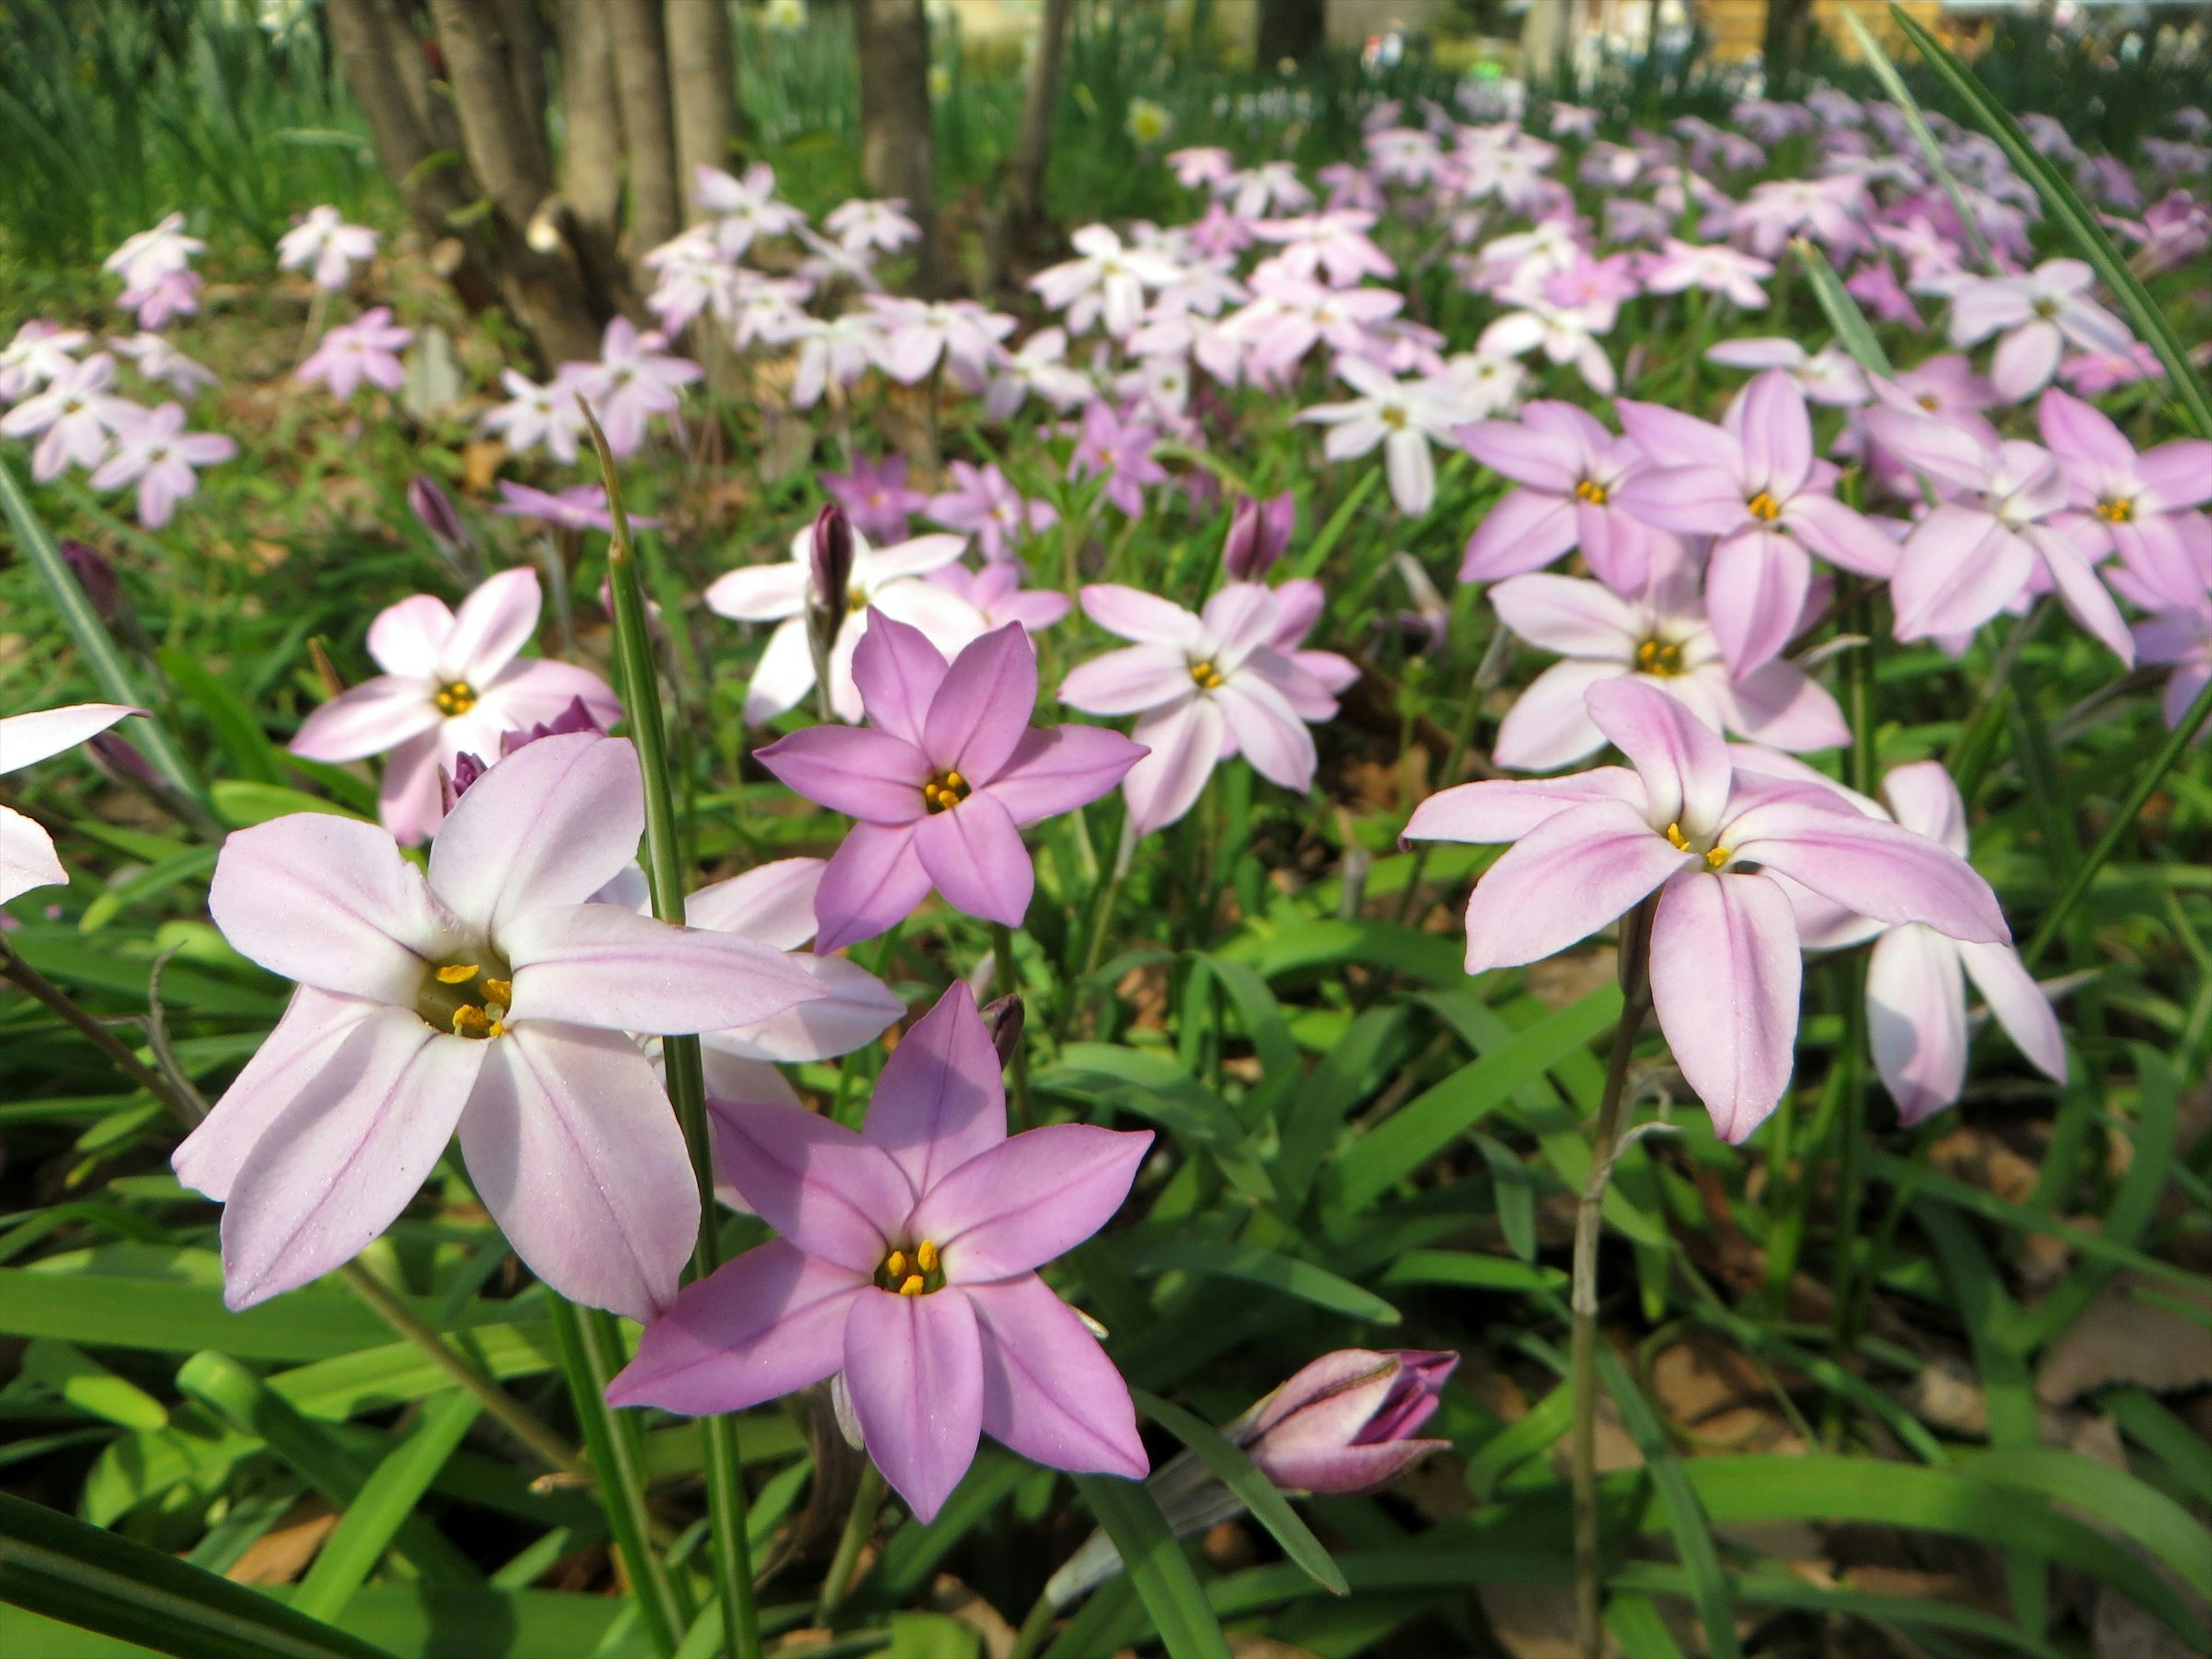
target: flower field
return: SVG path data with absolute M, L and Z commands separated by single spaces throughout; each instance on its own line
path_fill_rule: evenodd
M 681 3 L 544 8 L 564 114 L 512 155 L 485 142 L 470 8 L 439 0 L 406 43 L 468 143 L 405 167 L 357 32 L 381 0 L 311 7 L 27 9 L 0 99 L 25 174 L 0 190 L 0 1654 L 1025 1659 L 2200 1653 L 2212 1632 L 2212 135 L 2201 38 L 2063 35 L 1960 58 L 1899 10 L 1861 52 L 1760 77 L 1660 54 L 1530 82 L 1386 50 L 1231 72 L 1148 21 L 1055 0 L 1024 69 L 941 19 L 909 63 L 929 198 L 854 187 L 893 58 L 867 8 L 716 7 L 745 120 L 653 220 L 623 17 L 661 18 L 682 143 Z M 602 245 L 572 155 L 536 208 L 502 181 L 582 141 L 581 30 L 605 26 L 629 173 Z

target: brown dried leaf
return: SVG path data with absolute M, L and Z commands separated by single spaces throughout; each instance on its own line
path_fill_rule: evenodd
M 233 1582 L 251 1585 L 270 1585 L 293 1583 L 306 1570 L 337 1523 L 340 1516 L 323 1498 L 310 1495 L 295 1503 L 279 1523 L 253 1542 L 224 1575 Z
M 2106 1285 L 2068 1330 L 2051 1346 L 2037 1380 L 2038 1396 L 2048 1405 L 2062 1405 L 2094 1389 L 2117 1383 L 2133 1383 L 2158 1393 L 2177 1393 L 2212 1383 L 2212 1328 L 2203 1321 L 2212 1317 L 2212 1297 L 2133 1274 L 2122 1274 Z M 2197 1318 L 2160 1303 L 2190 1303 L 2204 1311 Z

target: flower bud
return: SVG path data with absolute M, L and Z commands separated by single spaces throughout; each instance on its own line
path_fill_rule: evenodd
M 1378 1488 L 1448 1441 L 1412 1437 L 1436 1409 L 1443 1383 L 1459 1361 L 1455 1353 L 1425 1351 L 1371 1351 L 1352 1349 L 1331 1353 L 1309 1364 L 1223 1431 L 1225 1436 L 1243 1447 L 1269 1480 L 1286 1490 L 1351 1496 Z
M 426 474 L 417 472 L 410 481 L 406 495 L 410 510 L 440 548 L 449 556 L 473 544 L 473 539 L 449 496 Z
M 854 561 L 853 532 L 842 507 L 831 501 L 821 509 L 813 526 L 810 565 L 811 606 L 830 617 L 826 632 L 833 637 L 847 610 Z
M 76 539 L 64 539 L 58 547 L 61 556 L 76 577 L 103 623 L 113 623 L 121 601 L 120 583 L 112 563 L 99 549 Z
M 140 750 L 131 741 L 112 732 L 103 732 L 88 739 L 86 746 L 97 768 L 117 781 L 160 792 L 167 787 Z
M 450 774 L 442 765 L 438 769 L 442 814 L 450 814 L 463 794 L 490 769 L 473 752 L 464 752 L 457 757 Z
M 526 729 L 507 731 L 501 734 L 501 759 L 511 756 L 521 748 L 544 738 L 588 732 L 600 734 L 604 731 L 580 697 L 572 697 L 570 703 L 551 720 L 538 723 Z M 475 757 L 464 756 L 465 761 Z
M 1261 581 L 1286 549 L 1296 522 L 1295 497 L 1285 492 L 1264 501 L 1252 497 L 1239 498 L 1234 508 L 1222 556 L 1224 569 L 1231 580 Z
M 1001 1070 L 1012 1065 L 1020 1049 L 1025 1021 L 1025 1011 L 1023 998 L 1012 993 L 994 1000 L 982 1007 L 980 1013 L 994 1044 Z

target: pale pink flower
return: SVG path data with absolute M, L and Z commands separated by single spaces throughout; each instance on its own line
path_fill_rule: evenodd
M 1289 274 L 1310 280 L 1321 274 L 1333 288 L 1351 287 L 1369 276 L 1386 280 L 1396 274 L 1396 264 L 1375 244 L 1369 234 L 1380 216 L 1376 212 L 1346 208 L 1336 208 L 1285 219 L 1255 221 L 1251 228 L 1260 240 L 1284 245 L 1275 261 Z
M 278 240 L 279 269 L 311 270 L 314 284 L 327 292 L 341 292 L 350 284 L 353 266 L 374 258 L 379 240 L 378 233 L 368 228 L 349 224 L 337 208 L 326 204 L 312 208 L 302 220 Z
M 1062 412 L 1090 401 L 1097 394 L 1091 380 L 1066 362 L 1067 338 L 1063 329 L 1049 326 L 1033 334 L 1019 349 L 994 364 L 985 397 L 985 412 L 990 420 L 1002 423 L 1012 418 L 1032 393 L 1054 410 Z M 1132 349 L 1141 351 L 1144 348 L 1133 340 Z
M 129 716 L 147 712 L 124 705 L 89 703 L 34 711 L 0 719 L 0 774 L 11 773 L 78 745 Z M 58 860 L 51 836 L 39 823 L 8 806 L 0 804 L 0 905 L 36 887 L 66 884 L 69 876 Z
M 94 489 L 116 489 L 136 483 L 137 518 L 146 529 L 157 530 L 167 524 L 178 503 L 197 491 L 197 469 L 233 459 L 238 445 L 227 434 L 184 432 L 185 411 L 177 403 L 168 401 L 153 410 L 137 412 L 116 428 L 115 450 L 91 477 Z
M 194 397 L 202 388 L 216 384 L 220 377 L 179 349 L 161 334 L 143 331 L 132 336 L 112 339 L 106 343 L 117 353 L 133 361 L 137 374 L 152 384 L 164 384 L 187 398 Z
M 574 382 L 559 375 L 542 386 L 511 368 L 501 370 L 501 383 L 509 400 L 488 410 L 480 422 L 480 430 L 498 435 L 512 453 L 524 455 L 542 444 L 555 459 L 567 465 L 576 462 L 587 427 L 575 397 Z
M 648 420 L 656 416 L 678 416 L 680 388 L 697 381 L 704 373 L 696 362 L 665 352 L 666 338 L 657 331 L 641 331 L 626 319 L 617 316 L 608 324 L 603 337 L 602 356 L 598 362 L 573 362 L 561 364 L 556 391 L 564 383 L 571 400 L 580 396 L 602 426 L 610 448 L 617 456 L 630 456 L 643 446 Z
M 715 236 L 725 252 L 734 258 L 748 252 L 756 240 L 788 234 L 806 222 L 804 212 L 775 198 L 775 177 L 773 168 L 764 162 L 756 162 L 739 178 L 705 164 L 695 164 L 692 198 L 700 207 L 715 217 Z
M 2203 592 L 2205 574 L 2191 551 L 2183 526 L 2187 520 L 2203 520 L 2202 507 L 2212 498 L 2212 441 L 2200 439 L 2174 441 L 2139 453 L 2112 420 L 2086 403 L 2051 387 L 2039 400 L 2037 413 L 2041 434 L 2065 474 L 2072 511 L 2057 522 L 2076 545 L 2094 558 L 2112 549 L 2136 581 L 2159 596 L 2161 609 L 2192 604 Z
M 1969 347 L 1995 334 L 2001 334 L 1990 366 L 1990 379 L 2002 397 L 2017 402 L 2033 396 L 2051 381 L 2069 344 L 2083 352 L 2126 351 L 2133 340 L 2126 325 L 2096 301 L 2094 271 L 2082 260 L 2062 258 L 2045 261 L 2025 275 L 1968 279 L 1953 289 L 1949 337 L 1954 344 Z
M 44 389 L 26 398 L 0 418 L 0 434 L 15 438 L 40 434 L 33 458 L 33 477 L 39 482 L 48 482 L 72 465 L 95 469 L 108 453 L 111 433 L 141 413 L 138 406 L 107 392 L 114 380 L 114 360 L 99 352 L 81 363 L 70 362 L 50 380 Z
M 387 391 L 396 391 L 405 383 L 405 369 L 397 354 L 413 340 L 413 330 L 392 324 L 391 308 L 378 306 L 351 322 L 333 326 L 325 333 L 313 353 L 295 371 L 296 380 L 325 384 L 334 398 L 349 399 L 362 380 Z
M 1725 340 L 1707 349 L 1706 360 L 1725 366 L 1759 371 L 1779 369 L 1791 376 L 1808 402 L 1834 407 L 1857 407 L 1869 402 L 1872 395 L 1865 374 L 1846 353 L 1832 344 L 1814 354 L 1796 341 L 1778 337 Z
M 1050 309 L 1065 313 L 1067 329 L 1079 335 L 1102 319 L 1106 331 L 1115 339 L 1126 338 L 1135 328 L 1145 309 L 1144 289 L 1163 288 L 1177 278 L 1178 266 L 1160 254 L 1146 249 L 1124 246 L 1119 236 L 1108 226 L 1094 224 L 1078 228 L 1069 239 L 1079 258 L 1040 271 L 1028 284 Z
M 981 384 L 1003 349 L 1001 343 L 1017 325 L 1014 318 L 989 311 L 973 301 L 932 302 L 872 294 L 864 299 L 883 331 L 879 361 L 887 373 L 904 385 L 916 384 L 941 363 L 969 381 Z
M 976 609 L 988 629 L 995 629 L 1017 622 L 1032 635 L 1064 619 L 1073 605 L 1066 594 L 1049 589 L 1025 588 L 1020 586 L 1024 571 L 1019 562 L 1010 560 L 988 563 L 978 572 L 956 562 L 930 573 L 927 580 L 947 589 Z
M 1759 284 L 1774 274 L 1773 264 L 1721 244 L 1697 245 L 1668 236 L 1661 252 L 1644 258 L 1641 277 L 1647 290 L 1657 293 L 1680 293 L 1693 287 L 1722 296 L 1741 309 L 1761 309 L 1768 303 L 1767 294 Z
M 823 221 L 824 227 L 848 251 L 857 254 L 871 248 L 890 253 L 921 239 L 921 228 L 908 216 L 904 198 L 874 200 L 854 198 L 830 210 Z
M 2135 625 L 2134 637 L 2140 662 L 2170 669 L 2162 696 L 2162 714 L 2169 729 L 2178 728 L 2196 699 L 2212 679 L 2212 599 L 2200 594 L 2191 605 L 2164 611 Z
M 88 343 L 91 337 L 82 330 L 65 330 L 46 319 L 30 319 L 21 325 L 8 345 L 0 350 L 0 403 L 15 403 L 76 366 L 76 354 Z
M 192 258 L 205 250 L 205 241 L 184 233 L 185 215 L 172 212 L 152 228 L 131 236 L 104 259 L 102 269 L 122 278 L 127 290 L 149 291 L 164 278 L 185 272 Z
M 792 403 L 796 409 L 812 409 L 831 384 L 848 392 L 882 354 L 885 338 L 875 318 L 866 312 L 849 312 L 826 320 L 795 313 L 787 327 L 776 331 L 783 343 L 797 342 L 799 349 L 792 386 Z
M 1541 399 L 1524 406 L 1520 422 L 1489 421 L 1457 428 L 1453 437 L 1470 456 L 1516 483 L 1481 520 L 1467 543 L 1460 574 L 1462 581 L 1493 581 L 1540 568 L 1578 547 L 1593 573 L 1618 593 L 1638 593 L 1649 578 L 1655 531 L 1621 509 L 1613 498 L 1622 483 L 1645 463 L 1634 441 L 1613 434 L 1594 416 L 1573 404 Z
M 202 278 L 196 271 L 180 270 L 160 275 L 148 287 L 127 289 L 116 301 L 118 308 L 133 313 L 140 329 L 157 331 L 180 316 L 198 313 Z
M 1299 413 L 1298 421 L 1329 426 L 1323 452 L 1331 461 L 1352 459 L 1382 447 L 1388 485 L 1401 512 L 1415 518 L 1426 514 L 1434 499 L 1435 475 L 1431 444 L 1447 441 L 1471 413 L 1455 396 L 1449 382 L 1430 380 L 1401 382 L 1386 370 L 1359 358 L 1346 356 L 1338 360 L 1335 373 L 1359 395 L 1352 400 L 1310 408 Z
M 1228 150 L 1218 148 L 1194 146 L 1169 153 L 1164 159 L 1173 170 L 1179 184 L 1187 188 L 1198 188 L 1223 183 L 1229 179 L 1234 169 L 1233 157 Z
M 492 510 L 503 516 L 534 519 L 561 531 L 574 532 L 592 530 L 611 534 L 612 515 L 604 484 L 577 484 L 555 494 L 502 478 L 498 483 L 502 501 Z M 656 527 L 660 520 L 631 512 L 627 519 L 633 530 Z
M 1024 501 L 994 463 L 979 469 L 957 459 L 948 466 L 954 488 L 928 499 L 925 510 L 930 519 L 949 529 L 974 536 L 987 563 L 1016 559 L 1019 543 L 1026 534 L 1041 532 L 1059 521 L 1057 509 L 1043 500 Z

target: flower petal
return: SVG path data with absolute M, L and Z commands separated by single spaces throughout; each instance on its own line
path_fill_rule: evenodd
M 1889 928 L 1878 938 L 1869 956 L 1865 988 L 1869 1044 L 1876 1068 L 1905 1124 L 1915 1124 L 1958 1101 L 1966 1073 L 1968 1046 L 1963 977 L 1956 944 L 1925 927 L 1916 925 Z
M 1626 665 L 1613 661 L 1571 659 L 1553 664 L 1528 685 L 1500 722 L 1492 747 L 1492 759 L 1498 766 L 1516 770 L 1549 771 L 1584 758 L 1603 746 L 1606 739 L 1587 714 L 1586 694 L 1590 686 L 1628 673 Z
M 432 699 L 429 682 L 381 675 L 353 687 L 309 712 L 289 746 L 291 752 L 309 759 L 331 763 L 350 762 L 392 749 L 408 739 L 441 726 L 444 718 Z
M 1790 537 L 1752 529 L 1728 536 L 1716 545 L 1709 559 L 1706 587 L 1707 612 L 1715 638 L 1733 673 L 1741 678 L 1774 659 L 1795 632 L 1804 612 L 1812 573 L 1811 562 L 1804 549 Z
M 933 771 L 922 749 L 890 732 L 836 726 L 817 726 L 792 732 L 756 752 L 756 758 L 783 783 L 810 800 L 868 823 L 888 825 L 907 824 L 922 817 L 927 807 L 921 790 Z
M 951 665 L 927 714 L 922 748 L 931 766 L 958 772 L 973 786 L 986 784 L 998 775 L 1025 732 L 1036 703 L 1037 677 L 1036 649 L 1019 623 L 1008 623 L 965 645 Z
M 1501 619 L 1516 635 L 1540 648 L 1570 657 L 1603 659 L 1627 667 L 1646 629 L 1637 611 L 1597 581 L 1546 574 L 1531 574 L 1499 583 L 1489 596 Z
M 1649 824 L 1677 823 L 1692 838 L 1706 835 L 1719 823 L 1733 781 L 1733 767 L 1723 739 L 1682 703 L 1641 679 L 1631 678 L 1602 683 L 1589 688 L 1585 700 L 1594 722 L 1634 765 L 1644 787 Z
M 915 848 L 915 826 L 885 827 L 862 823 L 854 825 L 825 867 L 816 898 L 817 948 L 825 953 L 878 935 L 912 914 L 927 898 L 933 884 Z
M 791 1062 L 825 1059 L 848 1053 L 872 1042 L 906 1012 L 905 1004 L 876 976 L 842 957 L 794 954 L 785 960 L 815 980 L 823 994 L 764 1020 L 701 1034 L 708 1048 L 752 1060 Z
M 1118 732 L 1080 725 L 1063 725 L 1051 729 L 1025 729 L 1006 763 L 988 786 L 988 793 L 1006 806 L 1017 826 L 1024 826 L 1076 809 L 1111 792 L 1146 751 Z
M 2048 997 L 2029 974 L 2017 951 L 2008 945 L 1966 942 L 1954 947 L 1966 973 L 1988 1005 L 1989 1011 L 2032 1064 L 2055 1081 L 2064 1082 L 2069 1071 L 2063 1036 Z
M 1031 1461 L 1071 1472 L 1106 1474 L 1141 1480 L 1150 1470 L 1127 1384 L 1080 1317 L 1033 1273 L 998 1283 L 963 1287 L 977 1320 L 982 1348 L 982 1431 Z
M 425 680 L 435 673 L 444 642 L 454 626 L 454 614 L 443 601 L 432 595 L 418 593 L 382 610 L 370 624 L 366 642 L 368 654 L 387 675 Z
M 776 1239 L 747 1252 L 680 1291 L 668 1313 L 647 1325 L 632 1362 L 611 1381 L 605 1393 L 609 1404 L 619 1407 L 649 1406 L 688 1415 L 703 1416 L 746 1409 L 823 1380 L 844 1366 L 844 1328 L 855 1298 L 868 1287 L 866 1279 Z
M 939 893 L 953 907 L 967 914 L 1012 927 L 1020 926 L 1034 891 L 1035 874 L 1030 855 L 1006 807 L 988 791 L 974 793 L 953 808 L 926 817 L 915 829 L 914 845 L 923 868 Z
M 1012 1137 L 935 1177 L 917 1202 L 910 1224 L 915 1239 L 936 1243 L 949 1284 L 983 1284 L 1033 1271 L 1100 1231 L 1122 1205 L 1152 1137 L 1151 1132 L 1116 1132 L 1086 1124 L 1064 1123 L 1036 1128 Z
M 761 1217 L 799 1248 L 854 1273 L 871 1276 L 881 1265 L 891 1237 L 902 1235 L 914 1203 L 914 1189 L 897 1164 L 883 1148 L 847 1127 L 800 1108 L 770 1103 L 741 1103 L 716 1113 L 718 1170 Z
M 2033 572 L 2034 556 L 2026 543 L 1987 512 L 1945 502 L 1930 510 L 1903 546 L 1891 580 L 1897 635 L 1902 640 L 1971 631 L 1996 615 L 2026 584 Z
M 1484 516 L 1466 543 L 1460 574 L 1461 581 L 1493 581 L 1540 568 L 1576 545 L 1579 520 L 1571 499 L 1517 487 L 1507 492 Z
M 1670 846 L 1632 807 L 1615 800 L 1582 804 L 1546 820 L 1510 848 L 1480 878 L 1467 909 L 1467 972 L 1536 962 L 1601 928 L 1632 908 L 1695 858 Z
M 1213 699 L 1193 695 L 1173 705 L 1151 711 L 1138 720 L 1131 736 L 1151 751 L 1124 777 L 1123 789 L 1133 831 L 1139 836 L 1176 822 L 1190 808 L 1222 754 L 1228 730 L 1222 712 Z
M 853 676 L 872 726 L 913 745 L 918 750 L 923 747 L 923 727 L 930 706 L 948 671 L 945 658 L 920 629 L 885 615 L 866 629 L 853 653 Z
M 1060 702 L 1087 713 L 1106 716 L 1139 713 L 1188 698 L 1195 689 L 1187 648 L 1180 646 L 1143 644 L 1108 652 L 1074 668 L 1064 678 L 1057 696 Z
M 787 951 L 802 947 L 815 933 L 815 900 L 826 861 L 809 857 L 772 860 L 729 879 L 708 884 L 688 896 L 685 918 L 690 926 L 736 934 Z
M 483 1045 L 490 1050 L 459 1127 L 462 1152 L 477 1191 L 518 1254 L 539 1278 L 568 1299 L 645 1321 L 669 1309 L 696 1240 L 700 1213 L 698 1188 L 681 1130 L 650 1063 L 631 1038 L 619 1033 L 528 1021 Z
M 70 877 L 60 863 L 51 837 L 41 825 L 25 815 L 0 805 L 0 904 L 38 887 L 65 884 Z
M 0 774 L 10 773 L 71 748 L 131 715 L 145 712 L 129 705 L 84 703 L 36 711 L 0 719 Z
M 932 1521 L 973 1462 L 981 1435 L 983 1393 L 981 1348 L 975 1314 L 967 1297 L 957 1293 L 906 1297 L 869 1288 L 856 1297 L 847 1317 L 844 1376 L 870 1455 L 922 1525 Z
M 1528 780 L 1491 780 L 1451 787 L 1425 799 L 1417 806 L 1402 835 L 1402 841 L 1439 840 L 1482 844 L 1515 842 L 1548 819 L 1580 804 L 1606 800 L 1626 802 L 1642 813 L 1644 789 L 1633 771 L 1610 766 L 1559 778 Z
M 537 572 L 526 567 L 516 567 L 489 577 L 465 599 L 455 614 L 453 626 L 440 649 L 436 672 L 445 678 L 481 686 L 498 674 L 514 658 L 536 629 L 543 601 Z
M 1264 677 L 1246 672 L 1210 694 L 1240 750 L 1260 775 L 1284 787 L 1303 793 L 1310 787 L 1318 757 L 1311 732 L 1281 692 Z
M 499 938 L 514 969 L 513 1021 L 559 1021 L 595 1028 L 678 1035 L 754 1024 L 824 994 L 819 982 L 772 947 L 722 933 L 675 927 L 614 905 L 596 904 L 537 906 L 519 915 Z
M 1737 816 L 1721 832 L 1736 859 L 1766 866 L 1861 915 L 1893 924 L 1920 921 L 1955 939 L 2008 943 L 2011 935 L 1989 883 L 1948 848 L 1896 825 L 1799 799 L 1765 800 Z
M 909 1028 L 883 1067 L 860 1133 L 884 1149 L 904 1170 L 917 1193 L 926 1192 L 952 1170 L 1006 1141 L 1006 1124 L 1001 1063 L 966 981 L 956 980 L 929 1012 Z
M 1111 584 L 1093 584 L 1082 588 L 1079 599 L 1087 616 L 1109 632 L 1139 643 L 1164 645 L 1183 651 L 1198 644 L 1201 630 L 1199 618 L 1182 607 L 1138 589 Z
M 1657 1020 L 1686 1078 L 1707 1108 L 1721 1139 L 1739 1145 L 1772 1111 L 1790 1077 L 1802 965 L 1791 907 L 1779 885 L 1761 877 L 1693 871 L 1667 884 L 1658 905 L 1651 940 L 1650 981 Z
M 582 903 L 634 860 L 644 826 L 643 790 L 637 757 L 628 740 L 582 732 L 547 738 L 531 744 L 496 764 L 464 795 L 440 827 L 430 853 L 429 878 L 432 890 L 464 920 L 496 939 L 506 922 L 529 906 Z

